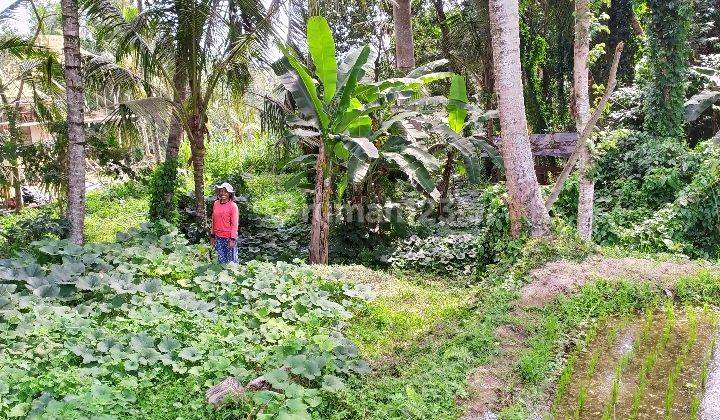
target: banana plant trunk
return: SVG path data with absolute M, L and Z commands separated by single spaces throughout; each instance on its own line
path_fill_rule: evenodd
M 68 198 L 67 215 L 70 222 L 70 240 L 78 245 L 84 242 L 85 194 L 85 146 L 84 115 L 84 88 L 81 69 L 81 65 L 78 4 L 77 0 L 62 0 L 61 4 L 64 48 L 64 74 L 66 85 L 67 108 L 68 152 Z
M 331 173 L 324 141 L 322 139 L 319 145 L 317 161 L 315 167 L 316 173 L 313 208 L 312 209 L 311 229 L 310 248 L 310 264 L 328 264 L 329 256 L 329 218 L 331 187 Z
M 446 161 L 444 167 L 441 181 L 438 187 L 440 194 L 440 199 L 438 204 L 437 215 L 437 221 L 444 215 L 445 209 L 445 205 L 447 201 L 448 194 L 450 187 L 451 176 L 455 165 L 454 154 L 453 150 L 448 151 Z
M 495 88 L 499 113 L 502 142 L 502 156 L 504 162 L 509 200 L 509 211 L 512 235 L 517 237 L 522 232 L 524 220 L 528 223 L 531 237 L 547 236 L 550 232 L 550 219 L 548 211 L 543 202 L 540 189 L 534 169 L 534 163 L 530 145 L 524 101 L 520 56 L 519 9 L 518 0 L 490 0 L 489 4 L 491 35 L 495 76 Z
M 198 221 L 203 225 L 207 224 L 204 191 L 204 161 L 206 152 L 204 139 L 205 127 L 201 121 L 202 117 L 196 114 L 191 116 L 189 123 L 190 123 L 191 137 L 190 141 L 191 151 L 191 158 L 193 169 L 194 191 L 195 195 L 196 213 Z

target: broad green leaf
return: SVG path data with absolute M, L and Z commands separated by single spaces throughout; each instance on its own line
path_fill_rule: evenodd
M 382 156 L 397 164 L 401 170 L 405 173 L 413 184 L 418 186 L 432 198 L 438 202 L 440 195 L 436 187 L 435 183 L 428 170 L 422 164 L 412 157 L 395 152 L 385 152 Z
M 361 148 L 364 153 L 370 158 L 375 159 L 379 157 L 379 153 L 377 148 L 371 141 L 366 138 L 360 137 L 355 137 L 343 136 L 342 139 L 348 147 L 348 151 L 350 145 L 356 145 Z
M 276 369 L 269 372 L 264 375 L 265 379 L 276 389 L 281 390 L 285 388 L 289 383 L 289 377 L 288 372 L 284 369 Z
M 301 114 L 312 121 L 317 122 L 318 127 L 323 130 L 327 129 L 329 122 L 329 118 L 323 107 L 322 103 L 319 99 L 315 82 L 310 75 L 307 69 L 297 58 L 290 49 L 280 44 L 279 49 L 283 52 L 284 58 L 274 66 L 276 73 L 284 86 L 292 95 Z
M 449 97 L 449 102 L 447 107 L 448 115 L 448 123 L 450 128 L 459 135 L 462 131 L 468 112 L 464 105 L 468 103 L 466 88 L 465 78 L 459 75 L 453 75 L 451 82 Z
M 340 378 L 334 375 L 324 375 L 322 383 L 322 388 L 326 391 L 335 393 L 343 389 L 345 385 Z
M 154 338 L 150 337 L 147 333 L 141 333 L 133 336 L 130 341 L 130 345 L 134 350 L 138 351 L 142 349 L 149 348 L 154 348 L 155 342 Z
M 407 75 L 408 78 L 417 78 L 422 76 L 433 72 L 440 67 L 450 62 L 446 59 L 440 59 L 442 60 L 437 60 L 418 67 L 410 71 Z
M 171 337 L 165 337 L 158 345 L 158 349 L 165 353 L 169 353 L 175 351 L 181 347 L 181 343 L 177 340 Z
M 23 417 L 27 414 L 30 409 L 30 403 L 24 402 L 16 405 L 7 413 L 8 417 L 12 418 Z
M 347 61 L 341 65 L 339 80 L 340 98 L 338 105 L 335 124 L 337 124 L 337 119 L 347 110 L 354 95 L 355 90 L 364 74 L 364 66 L 367 61 L 370 54 L 370 48 L 366 46 L 359 50 L 357 50 L 357 54 L 351 53 L 346 59 Z
M 368 116 L 361 116 L 348 125 L 347 130 L 350 136 L 355 137 L 370 137 L 372 134 L 372 119 Z
M 309 51 L 315 66 L 315 72 L 323 86 L 323 99 L 327 105 L 332 99 L 335 93 L 338 74 L 335 53 L 335 46 L 331 31 L 327 21 L 322 16 L 313 16 L 308 19 L 307 26 L 307 42 Z
M 346 160 L 350 157 L 350 153 L 346 147 L 343 141 L 339 141 L 337 142 L 336 142 L 333 148 L 333 152 L 336 157 L 341 160 Z
M 200 353 L 193 347 L 187 347 L 182 349 L 178 355 L 180 358 L 193 362 L 199 360 L 201 357 Z

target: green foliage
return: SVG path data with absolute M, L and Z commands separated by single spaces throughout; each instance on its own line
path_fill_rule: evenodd
M 157 166 L 150 177 L 149 188 L 149 220 L 154 221 L 164 220 L 172 224 L 176 223 L 178 219 L 178 193 L 179 181 L 177 172 L 179 164 L 178 160 L 174 159 L 170 159 Z
M 456 207 L 448 210 L 452 218 L 439 227 L 435 233 L 424 238 L 415 236 L 397 241 L 392 254 L 387 258 L 393 267 L 436 273 L 444 275 L 462 275 L 471 277 L 483 270 L 487 264 L 497 262 L 498 256 L 502 254 L 502 248 L 509 242 L 509 219 L 503 197 L 506 193 L 504 185 L 499 184 L 486 187 L 479 192 L 471 190 L 467 191 L 465 196 L 456 197 Z
M 468 372 L 488 360 L 497 349 L 493 331 L 502 322 L 506 322 L 513 294 L 504 290 L 494 290 L 477 294 L 477 302 L 468 302 L 466 290 L 464 301 L 470 303 L 468 310 L 461 310 L 458 317 L 438 324 L 430 334 L 423 334 L 423 340 L 398 344 L 391 357 L 382 358 L 377 367 L 377 373 L 365 378 L 350 381 L 350 392 L 339 394 L 324 417 L 332 419 L 350 418 L 457 418 L 460 414 L 457 400 L 467 395 L 465 390 Z M 370 330 L 368 338 L 374 337 L 372 331 L 377 324 L 382 329 L 398 324 L 399 330 L 398 338 L 405 336 L 408 327 L 400 320 L 392 318 L 393 310 L 392 306 L 371 311 L 365 323 Z M 398 304 L 398 311 L 404 311 L 409 306 L 423 305 L 433 313 L 436 309 L 431 294 L 429 305 L 419 301 Z M 410 294 L 401 293 L 398 297 L 404 301 L 412 299 Z M 396 298 L 391 298 L 388 306 L 396 302 Z M 428 296 L 423 292 L 418 296 Z M 457 309 L 448 308 L 451 312 Z
M 89 192 L 86 197 L 85 235 L 88 242 L 111 242 L 115 241 L 117 233 L 126 231 L 129 229 L 138 227 L 147 220 L 148 210 L 148 190 L 137 181 L 129 181 L 124 183 Z
M 718 231 L 716 227 L 720 220 L 720 205 L 717 200 L 720 157 L 718 146 L 710 142 L 704 142 L 691 149 L 681 146 L 672 138 L 654 138 L 646 134 L 623 130 L 612 133 L 598 144 L 596 196 L 596 225 L 594 231 L 594 239 L 601 244 L 619 244 L 644 252 L 671 252 L 703 257 L 712 257 L 718 254 Z
M 307 267 L 288 264 L 251 263 L 247 265 L 222 267 L 208 263 L 206 248 L 189 246 L 167 223 L 159 228 L 147 225 L 118 236 L 118 243 L 77 246 L 64 241 L 46 240 L 35 243 L 34 254 L 0 262 L 0 330 L 0 390 L 4 390 L 0 406 L 2 410 L 43 417 L 77 417 L 99 415 L 149 418 L 166 412 L 169 405 L 187 418 L 219 418 L 245 416 L 260 412 L 272 416 L 293 415 L 297 418 L 309 418 L 330 395 L 343 389 L 346 378 L 367 370 L 367 365 L 358 358 L 357 349 L 339 330 L 369 293 L 361 287 L 318 276 Z M 230 374 L 244 383 L 263 374 L 272 385 L 272 390 L 245 393 L 239 400 L 215 412 L 204 401 L 204 390 Z
M 15 220 L 3 221 L 4 222 L 0 229 L 0 234 L 2 246 L 2 250 L 0 256 L 5 257 L 10 256 L 16 252 L 24 250 L 31 242 L 46 238 L 54 238 L 58 239 L 66 237 L 69 232 L 69 223 L 66 219 L 57 217 L 50 211 L 42 211 L 38 213 L 33 212 Z
M 659 137 L 669 137 L 679 140 L 683 137 L 683 106 L 685 99 L 689 62 L 689 49 L 688 44 L 692 15 L 692 0 L 648 0 L 648 7 L 650 11 L 650 18 L 648 28 L 648 61 L 652 76 L 649 83 L 645 108 L 645 129 L 652 135 Z

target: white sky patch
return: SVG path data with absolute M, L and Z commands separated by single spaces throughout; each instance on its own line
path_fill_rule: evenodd
M 31 31 L 31 27 L 32 23 L 30 11 L 25 8 L 19 8 L 11 18 L 7 18 L 2 22 L 2 26 L 7 29 L 12 33 L 16 35 L 23 36 L 29 35 Z M 16 0 L 0 0 L 0 12 L 4 11 L 8 7 Z

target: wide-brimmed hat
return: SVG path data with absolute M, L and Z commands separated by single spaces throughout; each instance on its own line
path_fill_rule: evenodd
M 234 190 L 231 184 L 230 184 L 226 182 L 223 183 L 215 186 L 216 191 L 217 190 L 222 189 L 224 188 L 228 193 L 234 193 Z

